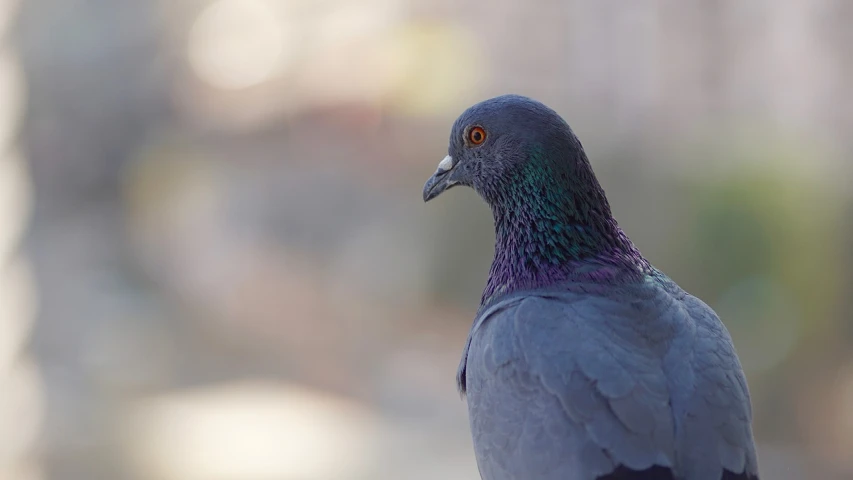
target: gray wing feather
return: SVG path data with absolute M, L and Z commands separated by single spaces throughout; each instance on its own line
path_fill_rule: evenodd
M 746 385 L 728 334 L 707 306 L 688 296 L 680 299 L 661 289 L 639 289 L 610 297 L 564 293 L 513 298 L 484 312 L 474 325 L 459 374 L 467 388 L 472 430 L 480 470 L 485 480 L 594 478 L 611 472 L 620 465 L 639 471 L 656 465 L 673 468 L 679 477 L 691 480 L 720 479 L 723 467 L 734 472 L 755 471 L 755 457 L 750 426 L 751 413 Z
M 745 472 L 757 476 L 757 461 L 751 427 L 751 403 L 744 375 L 729 334 L 712 309 L 695 297 L 685 295 L 683 302 L 683 315 L 689 319 L 682 328 L 690 331 L 677 336 L 667 358 L 673 382 L 686 386 L 674 392 L 673 404 L 676 416 L 679 448 L 678 459 L 686 478 L 701 480 L 716 480 L 720 478 L 719 470 L 723 468 L 735 473 Z
M 659 356 L 646 352 L 648 343 L 616 325 L 602 329 L 602 312 L 589 312 L 590 306 L 534 297 L 517 303 L 514 308 L 504 309 L 482 324 L 479 334 L 473 337 L 468 354 L 468 399 L 472 412 L 472 427 L 482 471 L 492 473 L 486 479 L 513 478 L 593 478 L 613 471 L 620 464 L 639 471 L 655 465 L 671 466 L 675 459 L 672 417 L 668 403 L 669 396 Z M 520 464 L 527 464 L 532 452 L 536 452 L 535 475 Z M 489 463 L 501 465 L 499 469 L 490 467 Z M 544 432 L 542 427 L 547 425 L 551 432 Z M 511 440 L 495 438 L 507 435 Z
M 560 303 L 552 301 L 536 310 L 526 312 L 520 307 L 517 321 L 535 327 L 530 317 L 550 318 L 558 327 L 549 346 L 553 353 L 541 350 L 537 356 L 538 364 L 531 363 L 532 370 L 540 372 L 543 384 L 556 377 L 555 369 L 563 368 L 568 362 L 556 362 L 552 360 L 557 352 L 565 357 L 573 357 L 576 367 L 572 373 L 574 381 L 568 384 L 571 388 L 562 390 L 559 397 L 564 407 L 570 412 L 576 398 L 591 397 L 594 401 L 589 403 L 583 427 L 592 441 L 606 451 L 615 462 L 637 470 L 647 469 L 653 465 L 671 466 L 674 459 L 672 418 L 668 404 L 668 393 L 664 382 L 653 381 L 664 378 L 660 359 L 648 354 L 654 346 L 630 329 L 623 328 L 625 321 L 614 321 L 614 314 L 624 313 L 617 303 L 599 301 L 576 303 L 569 309 L 559 307 Z M 568 337 L 574 338 L 571 342 L 563 341 Z M 555 386 L 547 385 L 553 391 Z M 649 380 L 652 386 L 645 385 Z

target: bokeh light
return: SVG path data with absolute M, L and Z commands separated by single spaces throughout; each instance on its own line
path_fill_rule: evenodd
M 19 5 L 20 0 L 0 0 L 0 36 L 4 35 L 14 18 L 14 15 Z
M 349 479 L 363 477 L 374 460 L 379 457 L 375 419 L 361 407 L 323 393 L 293 386 L 279 386 L 255 382 L 219 386 L 143 400 L 133 407 L 124 433 L 127 440 L 128 452 L 152 478 L 166 480 L 214 480 Z
M 0 0 L 0 106 L 0 173 L 0 393 L 0 478 L 16 480 L 40 480 L 43 476 L 37 450 L 46 412 L 46 396 L 39 366 L 27 348 L 31 341 L 36 319 L 38 298 L 30 261 L 22 246 L 32 211 L 33 188 L 26 161 L 17 140 L 21 129 L 27 93 L 25 79 L 20 61 L 7 37 L 7 29 L 12 25 L 13 14 L 18 6 L 16 1 Z
M 7 257 L 1 257 L 7 262 L 4 269 L 0 270 L 0 305 L 4 305 L 0 312 L 0 329 L 3 333 L 0 337 L 0 372 L 5 371 L 15 365 L 17 359 L 24 351 L 24 347 L 29 340 L 29 335 L 34 324 L 36 301 L 33 280 L 29 266 L 19 257 Z
M 7 432 L 15 432 L 15 436 L 6 436 L 0 446 L 0 466 L 14 465 L 31 455 L 40 436 L 44 413 L 44 395 L 41 377 L 37 368 L 29 359 L 22 359 L 14 367 L 3 369 L 0 373 L 0 388 L 5 393 L 0 400 L 0 431 Z
M 31 187 L 24 160 L 17 152 L 8 150 L 8 144 L 6 147 L 5 156 L 0 157 L 0 258 L 6 258 L 13 254 L 26 228 L 28 216 L 30 212 L 31 196 Z M 4 97 L 0 93 L 0 102 Z M 0 150 L 4 144 L 0 142 Z
M 0 48 L 0 97 L 3 107 L 0 111 L 0 145 L 8 149 L 10 139 L 16 134 L 26 95 L 24 80 L 18 61 L 8 49 Z
M 289 27 L 267 0 L 217 0 L 202 11 L 194 22 L 189 32 L 188 53 L 190 64 L 198 76 L 210 85 L 224 89 L 241 89 L 260 84 L 269 79 L 286 64 L 290 50 L 295 47 L 289 41 Z

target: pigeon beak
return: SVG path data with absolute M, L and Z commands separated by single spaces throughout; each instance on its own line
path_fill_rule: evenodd
M 438 196 L 446 190 L 460 183 L 455 177 L 454 167 L 456 166 L 456 162 L 449 154 L 440 162 L 435 173 L 428 179 L 424 186 L 423 193 L 423 199 L 425 203 Z

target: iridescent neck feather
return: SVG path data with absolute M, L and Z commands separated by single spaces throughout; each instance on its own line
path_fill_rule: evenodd
M 576 153 L 577 158 L 556 162 L 543 157 L 542 149 L 534 149 L 529 160 L 484 194 L 494 214 L 496 235 L 495 254 L 482 300 L 483 305 L 501 294 L 558 285 L 571 280 L 611 284 L 641 276 L 651 271 L 651 267 L 620 228 L 612 216 L 608 202 L 582 150 Z

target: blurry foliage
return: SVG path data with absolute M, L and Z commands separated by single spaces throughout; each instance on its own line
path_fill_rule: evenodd
M 686 269 L 693 271 L 699 289 L 712 301 L 724 294 L 731 285 L 753 276 L 768 276 L 780 285 L 805 320 L 804 327 L 813 334 L 825 333 L 829 323 L 836 322 L 843 279 L 839 225 L 844 199 L 832 190 L 787 168 L 788 163 L 775 148 L 748 154 L 763 156 L 762 161 L 744 161 L 741 168 L 717 177 L 708 178 L 691 189 L 694 215 L 688 229 L 688 236 L 681 240 L 682 254 Z M 794 161 L 808 161 L 806 157 Z
M 746 145 L 733 142 L 727 146 L 711 149 L 704 161 L 726 163 L 715 173 L 690 180 L 688 222 L 681 227 L 673 255 L 677 258 L 678 272 L 688 277 L 689 290 L 714 307 L 731 333 L 750 382 L 754 404 L 761 406 L 756 411 L 756 429 L 775 438 L 792 439 L 797 438 L 796 423 L 777 421 L 786 412 L 795 411 L 800 401 L 815 401 L 824 387 L 816 385 L 798 395 L 790 395 L 791 383 L 813 381 L 812 368 L 824 368 L 847 347 L 836 334 L 848 320 L 843 317 L 842 302 L 849 285 L 843 253 L 845 249 L 842 232 L 844 197 L 811 175 L 803 173 L 803 163 L 818 153 L 783 142 L 759 142 Z

